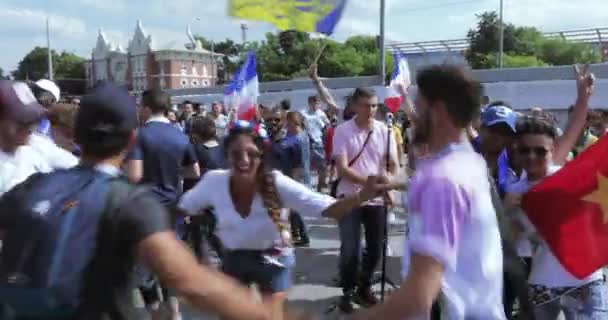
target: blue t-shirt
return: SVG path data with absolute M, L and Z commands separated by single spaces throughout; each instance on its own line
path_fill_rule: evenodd
M 141 183 L 150 186 L 152 190 L 163 204 L 169 204 L 176 201 L 180 192 L 180 181 L 179 168 L 186 166 L 191 165 L 197 162 L 196 155 L 193 147 L 188 138 L 185 134 L 168 122 L 154 121 L 150 121 L 138 130 L 136 143 L 126 159 L 131 160 L 143 160 L 143 175 Z
M 37 128 L 36 127 L 36 132 L 48 137 L 51 137 L 51 124 L 49 120 L 45 118 L 44 118 L 40 120 L 40 121 Z

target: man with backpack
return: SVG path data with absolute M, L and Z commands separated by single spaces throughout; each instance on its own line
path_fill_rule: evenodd
M 19 320 L 126 319 L 140 319 L 132 300 L 132 293 L 137 284 L 132 281 L 135 262 L 140 262 L 155 273 L 167 286 L 173 288 L 198 309 L 211 309 L 227 319 L 270 319 L 270 313 L 261 305 L 253 303 L 248 292 L 223 275 L 198 264 L 195 258 L 175 236 L 166 210 L 146 188 L 130 186 L 121 175 L 119 169 L 131 144 L 135 141 L 135 132 L 138 123 L 135 107 L 127 93 L 113 86 L 105 86 L 97 89 L 93 95 L 85 97 L 78 112 L 75 128 L 75 139 L 82 149 L 81 163 L 77 167 L 46 174 L 35 174 L 0 198 L 0 230 L 4 237 L 0 267 L 0 301 L 14 313 Z

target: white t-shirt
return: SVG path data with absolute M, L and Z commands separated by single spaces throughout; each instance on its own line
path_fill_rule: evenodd
M 38 157 L 41 157 L 48 165 L 53 170 L 70 168 L 76 166 L 79 162 L 78 158 L 71 153 L 58 146 L 49 138 L 39 134 L 35 133 L 30 136 L 28 145 L 39 154 Z
M 330 125 L 330 122 L 325 113 L 322 110 L 318 109 L 313 113 L 309 110 L 307 110 L 302 112 L 304 119 L 306 130 L 312 140 L 317 144 L 321 146 L 323 145 L 322 143 L 323 129 Z
M 14 154 L 11 154 L 0 151 L 0 196 L 18 184 L 26 180 L 32 174 L 40 172 L 50 172 L 52 169 L 31 146 L 26 145 L 18 148 L 17 149 Z
M 231 198 L 229 180 L 231 174 L 229 170 L 213 170 L 206 173 L 194 188 L 185 193 L 179 202 L 179 208 L 192 215 L 200 214 L 204 208 L 213 208 L 214 213 L 217 221 L 215 233 L 222 242 L 223 246 L 231 250 L 241 249 L 250 250 L 265 250 L 281 243 L 281 238 L 277 227 L 270 218 L 260 195 L 256 194 L 253 200 L 250 215 L 244 218 L 236 211 Z M 335 202 L 335 198 L 315 192 L 277 171 L 273 171 L 277 190 L 281 201 L 284 207 L 292 209 L 303 215 L 318 216 Z
M 216 129 L 216 133 L 217 137 L 222 137 L 226 135 L 226 128 L 228 124 L 229 121 L 227 116 L 223 114 L 219 114 L 215 119 L 214 122 Z
M 540 244 L 536 248 L 533 252 L 532 257 L 532 266 L 530 275 L 528 281 L 531 284 L 540 285 L 551 288 L 564 287 L 578 287 L 603 278 L 603 273 L 601 269 L 596 271 L 584 279 L 578 279 L 567 271 L 562 265 L 552 252 L 546 242 L 541 240 Z M 522 218 L 528 221 L 525 225 L 527 229 L 525 234 L 537 234 L 533 224 L 529 222 L 528 217 L 522 214 Z M 532 182 L 528 181 L 526 176 L 522 174 L 522 180 L 519 182 L 529 187 L 521 192 L 528 192 L 531 187 L 541 181 L 536 181 Z M 550 166 L 548 174 L 551 175 L 558 171 L 562 167 L 558 166 Z

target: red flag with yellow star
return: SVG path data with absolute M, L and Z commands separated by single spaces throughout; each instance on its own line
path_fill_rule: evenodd
M 572 161 L 568 163 L 559 171 L 531 189 L 522 199 L 522 207 L 539 233 L 546 242 L 556 257 L 569 272 L 578 278 L 582 279 L 608 264 L 608 137 L 604 136 Z

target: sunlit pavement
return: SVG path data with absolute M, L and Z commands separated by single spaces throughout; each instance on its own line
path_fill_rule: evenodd
M 326 313 L 338 299 L 342 291 L 336 287 L 335 280 L 337 273 L 339 246 L 337 224 L 332 220 L 320 218 L 305 218 L 311 240 L 310 248 L 300 248 L 296 250 L 297 259 L 295 277 L 295 284 L 289 293 L 288 303 L 290 307 L 311 312 L 320 319 L 336 319 L 340 316 L 337 311 Z M 390 229 L 389 236 L 389 242 L 392 255 L 388 259 L 387 269 L 389 278 L 395 281 L 399 281 L 399 272 L 400 258 L 403 247 L 403 241 L 405 222 L 403 209 L 396 209 L 397 219 Z M 202 315 L 199 313 L 184 309 L 183 320 L 206 319 L 215 319 L 215 317 Z

